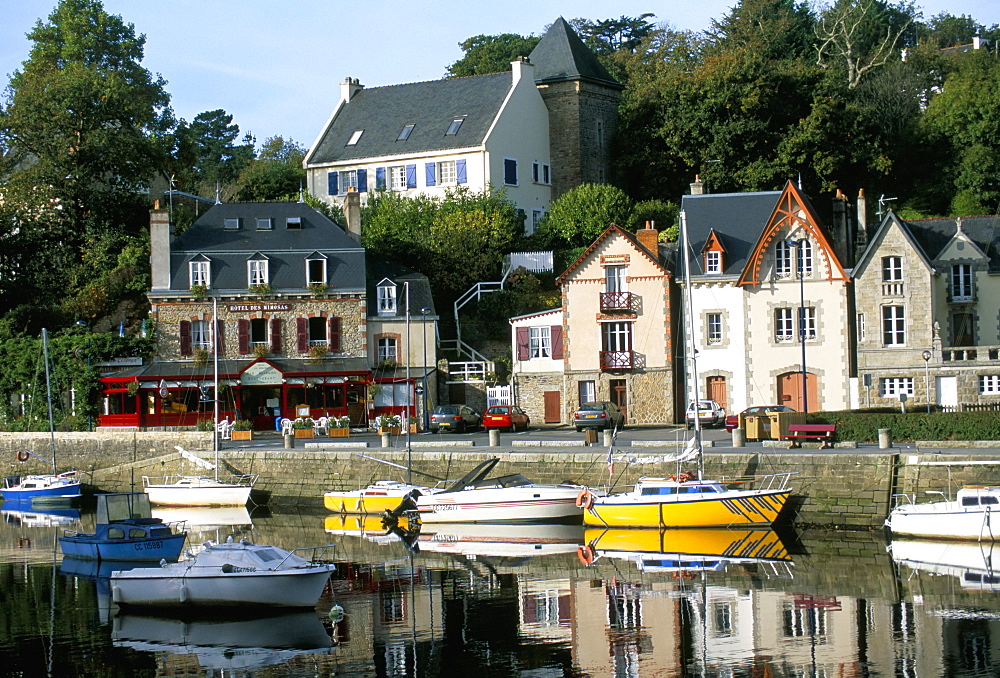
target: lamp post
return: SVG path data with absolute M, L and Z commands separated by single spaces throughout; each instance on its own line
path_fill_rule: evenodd
M 426 326 L 427 320 L 427 316 L 430 311 L 429 307 L 424 307 L 420 311 L 423 319 L 422 328 L 422 332 L 423 358 L 422 362 L 423 366 L 423 392 L 422 396 L 424 427 L 425 432 L 429 430 L 429 414 L 428 401 L 427 378 L 427 353 L 426 349 L 427 337 Z
M 796 250 L 797 270 L 800 286 L 799 329 L 801 348 L 802 405 L 803 412 L 808 413 L 807 375 L 806 356 L 806 329 L 803 261 L 804 257 L 803 249 L 804 239 L 794 240 L 789 239 L 785 242 Z
M 922 357 L 925 362 L 925 388 L 927 403 L 927 413 L 931 413 L 931 407 L 929 383 L 929 361 L 932 356 L 931 351 L 925 349 L 922 353 Z

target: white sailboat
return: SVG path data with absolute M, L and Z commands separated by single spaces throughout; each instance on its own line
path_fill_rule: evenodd
M 212 338 L 214 365 L 213 417 L 214 477 L 188 475 L 164 477 L 160 483 L 154 478 L 143 476 L 144 491 L 149 495 L 150 503 L 157 506 L 217 507 L 224 506 L 246 506 L 252 489 L 258 478 L 258 474 L 246 474 L 220 479 L 218 470 L 219 466 L 219 439 L 217 422 L 219 418 L 218 379 L 218 345 L 216 331 L 217 300 L 213 299 Z
M 43 356 L 45 368 L 46 390 L 51 451 L 51 460 L 47 460 L 31 451 L 23 450 L 18 453 L 18 458 L 22 463 L 32 456 L 52 465 L 52 474 L 37 474 L 4 478 L 0 488 L 0 492 L 5 504 L 54 503 L 67 503 L 77 500 L 81 495 L 81 483 L 76 478 L 78 471 L 59 473 L 57 469 L 49 364 L 47 330 L 43 327 L 42 332 Z

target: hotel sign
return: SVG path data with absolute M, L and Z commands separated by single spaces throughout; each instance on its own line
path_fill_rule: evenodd
M 242 386 L 273 385 L 282 384 L 282 373 L 267 362 L 262 361 L 253 364 L 246 369 L 240 376 L 240 382 Z
M 254 312 L 267 312 L 288 311 L 292 309 L 292 303 L 261 302 L 247 302 L 249 303 L 227 304 L 227 310 L 231 313 Z

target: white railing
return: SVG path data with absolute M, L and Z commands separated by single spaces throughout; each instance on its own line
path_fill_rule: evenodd
M 448 382 L 481 382 L 486 380 L 487 376 L 493 372 L 494 368 L 494 363 L 487 361 L 466 361 L 462 362 L 449 362 L 448 369 Z
M 510 385 L 502 385 L 500 386 L 487 387 L 487 408 L 496 405 L 514 405 L 513 390 Z

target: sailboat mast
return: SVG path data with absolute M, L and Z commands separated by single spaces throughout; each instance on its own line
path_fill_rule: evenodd
M 219 430 L 218 426 L 220 413 L 219 388 L 219 363 L 218 352 L 219 346 L 218 337 L 217 314 L 217 298 L 213 296 L 213 308 L 211 332 L 212 334 L 213 356 L 213 438 L 215 473 L 215 480 L 218 481 L 219 445 Z
M 693 422 L 695 443 L 698 461 L 698 479 L 702 481 L 704 474 L 704 465 L 702 439 L 702 433 L 700 425 L 700 407 L 699 386 L 695 342 L 694 314 L 693 297 L 690 275 L 690 259 L 689 252 L 690 246 L 687 229 L 686 212 L 682 210 L 680 214 L 682 245 L 684 252 L 684 281 L 686 296 L 687 321 L 690 370 L 691 377 L 690 381 L 693 403 Z
M 46 385 L 47 405 L 51 451 L 51 459 L 54 474 L 57 473 L 56 456 L 56 448 L 54 435 L 53 412 L 51 393 L 50 375 L 47 336 L 47 330 L 42 327 L 43 356 L 45 371 Z

